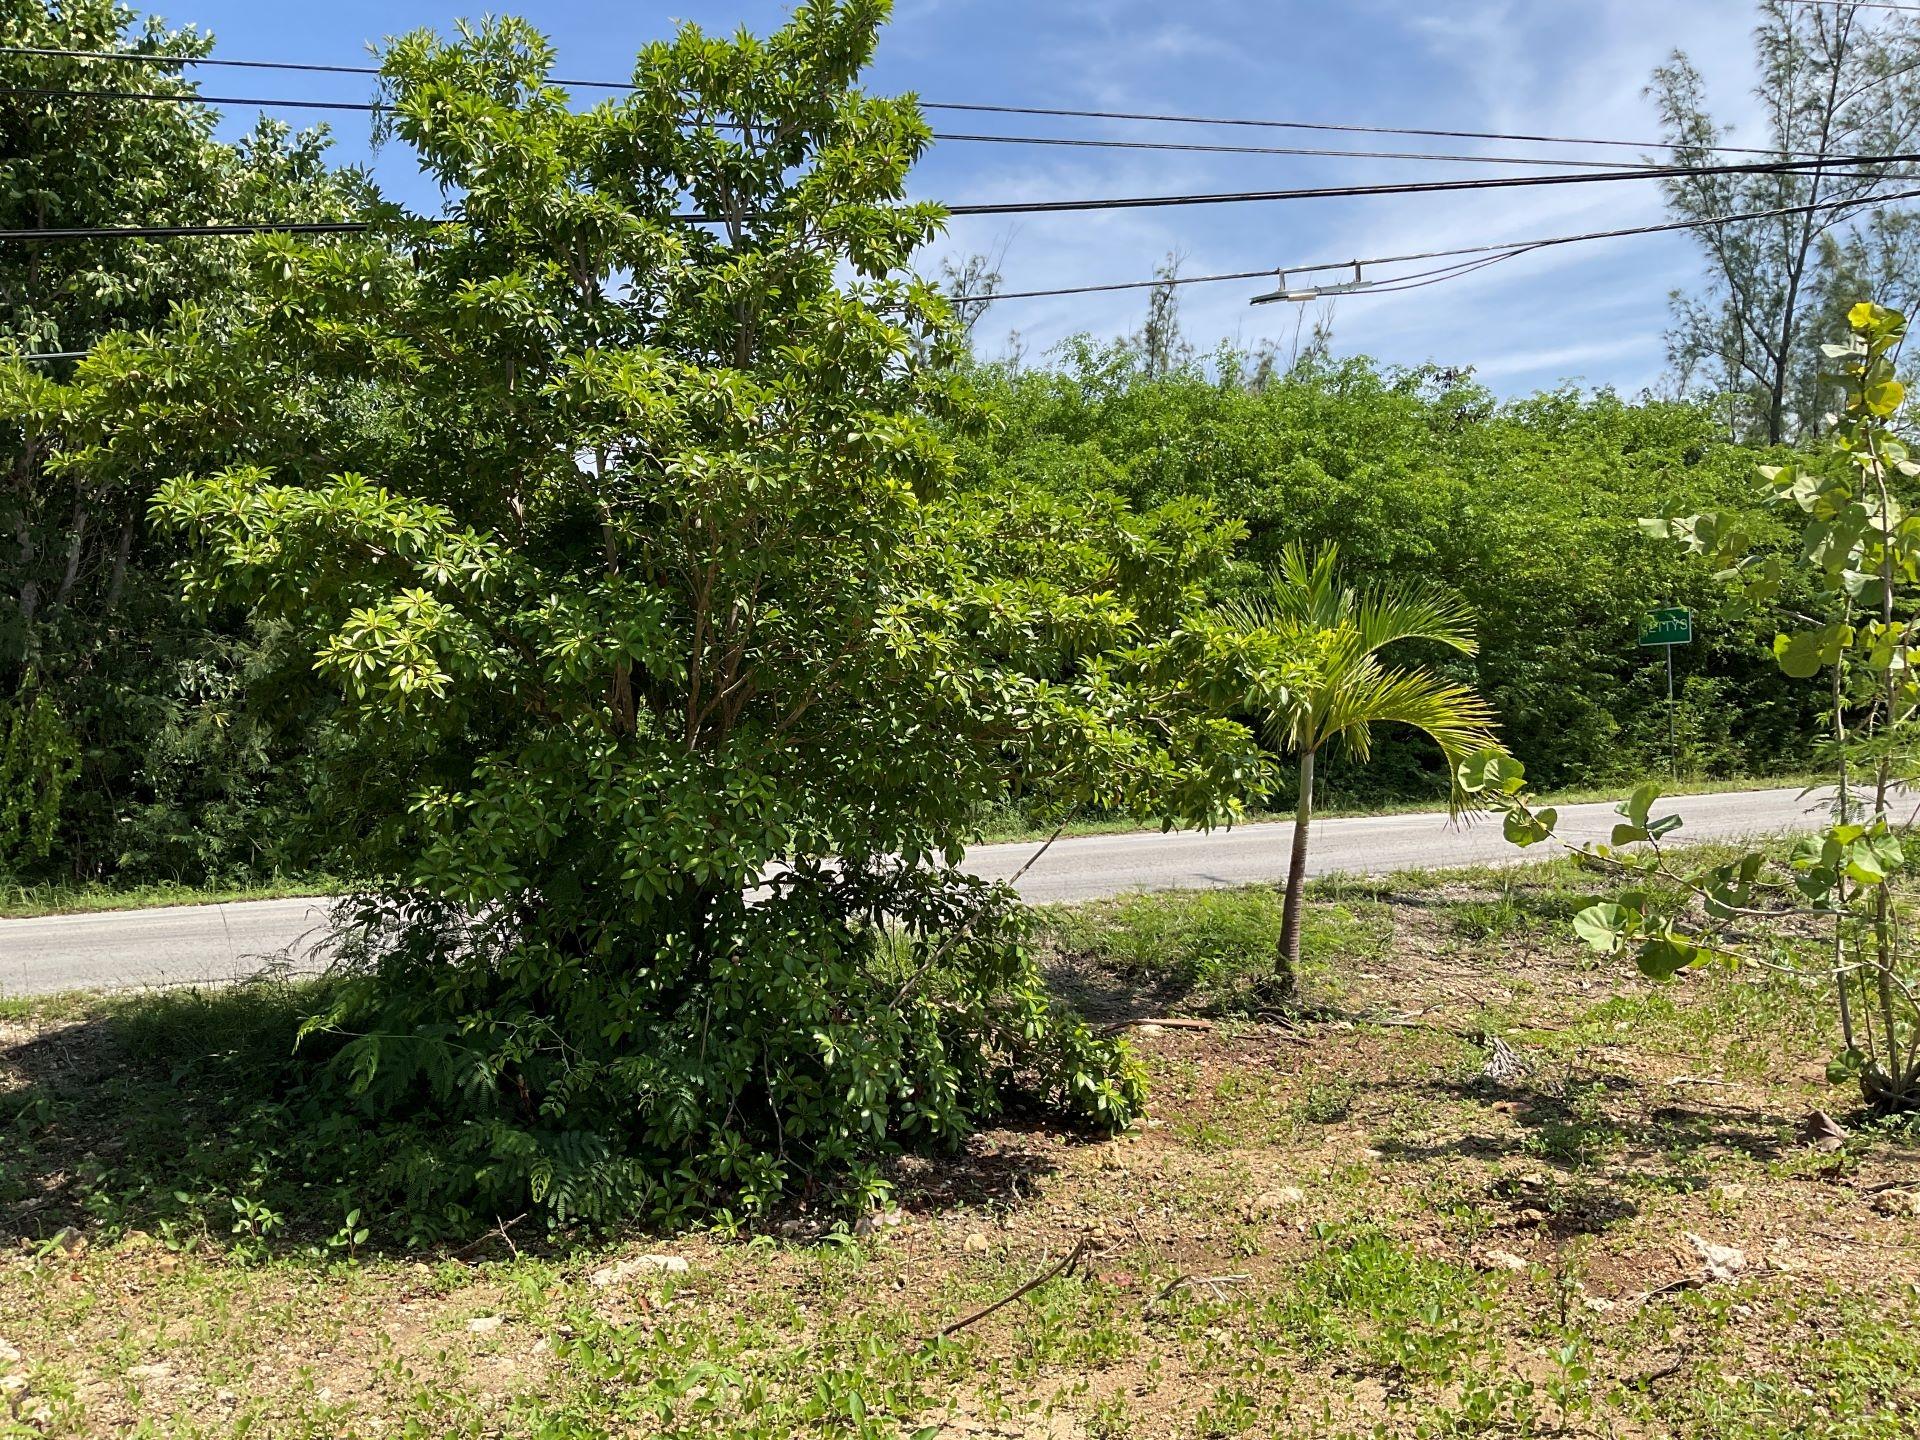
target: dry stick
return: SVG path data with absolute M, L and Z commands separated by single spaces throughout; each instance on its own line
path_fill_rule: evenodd
M 1114 1035 L 1138 1026 L 1153 1025 L 1165 1028 L 1210 1032 L 1215 1028 L 1213 1022 L 1200 1019 L 1158 1017 L 1131 1019 L 1113 1023 L 1102 1028 L 1098 1033 L 1103 1037 Z
M 1219 1276 L 1205 1276 L 1181 1275 L 1177 1277 L 1159 1292 L 1151 1303 L 1159 1303 L 1181 1289 L 1199 1286 L 1207 1286 L 1217 1289 L 1235 1283 L 1246 1283 L 1252 1280 L 1252 1274 L 1242 1273 Z
M 1648 1386 L 1678 1374 L 1684 1369 L 1687 1357 L 1683 1354 L 1670 1362 L 1637 1376 L 1629 1383 Z
M 496 1228 L 486 1232 L 475 1240 L 451 1253 L 454 1258 L 464 1257 L 497 1238 L 504 1240 L 517 1259 L 518 1251 L 506 1233 L 527 1218 L 527 1214 L 523 1213 L 507 1221 L 496 1216 Z
M 1082 1237 L 1076 1245 L 1060 1262 L 1003 1298 L 943 1328 L 932 1338 L 937 1339 L 947 1338 L 991 1315 L 1034 1290 L 1043 1284 L 1070 1269 L 1084 1257 L 1091 1244 L 1089 1237 Z

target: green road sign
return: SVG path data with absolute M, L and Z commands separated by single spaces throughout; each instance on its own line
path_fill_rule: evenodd
M 1684 608 L 1669 608 L 1656 611 L 1640 629 L 1638 643 L 1641 648 L 1690 644 L 1693 638 L 1691 612 Z

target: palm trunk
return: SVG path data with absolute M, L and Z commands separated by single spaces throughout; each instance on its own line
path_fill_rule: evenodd
M 1309 838 L 1312 813 L 1315 754 L 1308 750 L 1302 754 L 1300 765 L 1299 794 L 1283 910 L 1282 929 L 1277 949 L 1275 974 L 1283 996 L 1290 999 L 1297 991 L 1301 943 L 1301 929 Z

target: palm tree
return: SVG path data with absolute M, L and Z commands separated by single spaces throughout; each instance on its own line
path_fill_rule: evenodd
M 1282 690 L 1258 690 L 1267 740 L 1274 749 L 1299 756 L 1299 794 L 1275 973 L 1284 995 L 1291 997 L 1298 973 L 1303 896 L 1317 757 L 1335 740 L 1363 763 L 1369 758 L 1373 725 L 1401 723 L 1423 732 L 1438 744 L 1454 777 L 1462 759 L 1492 743 L 1495 720 L 1491 707 L 1474 689 L 1421 666 L 1388 667 L 1378 652 L 1399 641 L 1427 640 L 1471 656 L 1477 649 L 1470 610 L 1452 593 L 1423 581 L 1393 582 L 1361 590 L 1345 583 L 1339 571 L 1337 546 L 1329 545 L 1310 554 L 1298 545 L 1288 547 L 1263 591 L 1220 605 L 1218 614 L 1237 629 L 1273 636 L 1302 668 Z M 1456 779 L 1449 808 L 1461 801 Z

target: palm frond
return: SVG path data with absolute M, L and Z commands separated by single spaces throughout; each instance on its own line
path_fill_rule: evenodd
M 1366 669 L 1350 676 L 1327 711 L 1322 727 L 1322 741 L 1340 738 L 1361 761 L 1370 756 L 1371 727 L 1377 724 L 1403 724 L 1423 732 L 1437 744 L 1453 767 L 1470 753 L 1492 743 L 1498 720 L 1491 706 L 1469 685 L 1452 681 L 1425 669 L 1387 669 L 1372 661 Z
M 1467 655 L 1477 653 L 1473 611 L 1456 593 L 1425 580 L 1384 583 L 1359 594 L 1352 608 L 1351 622 L 1369 653 L 1399 641 L 1420 639 L 1435 642 Z
M 1268 595 L 1276 612 L 1299 625 L 1325 629 L 1344 623 L 1353 601 L 1353 592 L 1342 584 L 1339 572 L 1339 545 L 1330 543 L 1311 552 L 1298 542 L 1291 542 L 1283 550 L 1276 573 L 1271 577 Z
M 1212 606 L 1212 613 L 1227 626 L 1244 632 L 1265 631 L 1277 633 L 1283 628 L 1290 628 L 1293 622 L 1275 603 L 1272 594 L 1265 592 L 1256 592 L 1251 594 L 1231 597 Z
M 1293 753 L 1316 752 L 1337 740 L 1363 761 L 1370 757 L 1372 726 L 1402 723 L 1425 733 L 1439 745 L 1452 770 L 1464 756 L 1493 742 L 1495 713 L 1473 688 L 1422 667 L 1389 669 L 1378 656 L 1383 648 L 1403 640 L 1426 640 L 1468 655 L 1476 652 L 1472 612 L 1462 599 L 1444 587 L 1419 581 L 1390 582 L 1359 591 L 1341 582 L 1336 545 L 1312 551 L 1296 543 L 1285 548 L 1266 588 L 1215 607 L 1218 618 L 1233 628 L 1272 637 L 1293 654 L 1306 678 L 1289 684 L 1283 695 L 1270 688 L 1259 707 L 1268 744 Z

